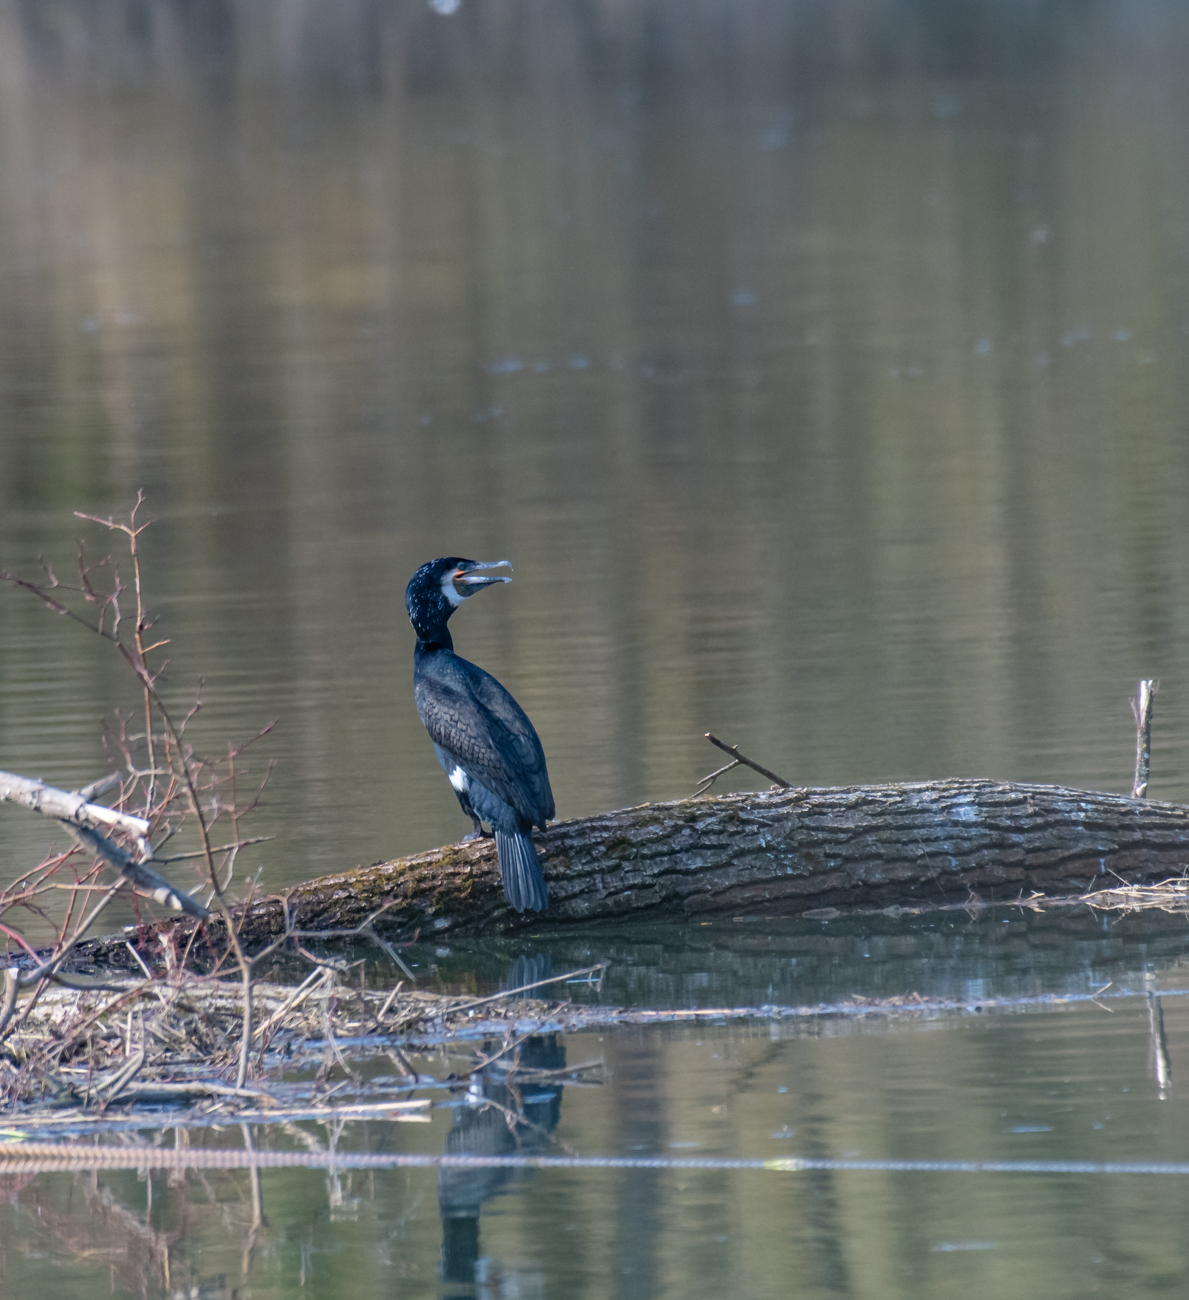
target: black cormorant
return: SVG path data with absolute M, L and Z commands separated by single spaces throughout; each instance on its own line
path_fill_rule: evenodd
M 549 897 L 531 836 L 533 825 L 543 828 L 556 813 L 541 743 L 531 722 L 509 692 L 487 672 L 455 654 L 447 623 L 453 612 L 465 599 L 487 586 L 512 580 L 507 576 L 486 576 L 475 571 L 512 567 L 505 561 L 487 563 L 447 556 L 419 567 L 406 588 L 406 607 L 416 635 L 414 683 L 417 710 L 464 812 L 471 818 L 475 834 L 482 834 L 481 821 L 487 821 L 494 831 L 505 897 L 515 910 L 544 911 Z

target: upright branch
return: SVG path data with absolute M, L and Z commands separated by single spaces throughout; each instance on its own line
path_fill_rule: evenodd
M 152 713 L 155 696 L 154 686 L 164 664 L 154 674 L 149 668 L 147 654 L 168 644 L 168 640 L 161 640 L 147 646 L 144 633 L 152 627 L 145 610 L 138 538 L 153 521 L 137 522 L 137 515 L 144 502 L 143 491 L 139 491 L 126 523 L 75 511 L 76 517 L 122 533 L 127 537 L 133 572 L 133 583 L 136 606 L 132 651 L 119 638 L 119 612 L 118 599 L 121 589 L 116 573 L 116 587 L 112 601 L 114 608 L 113 638 L 142 681 L 147 755 L 147 775 L 146 806 L 153 807 L 157 777 Z M 80 547 L 79 568 L 88 600 L 103 599 L 91 590 Z M 102 630 L 105 605 L 101 605 L 100 629 Z
M 201 920 L 211 915 L 207 907 L 173 887 L 145 864 L 155 855 L 151 837 L 157 837 L 157 850 L 187 821 L 195 827 L 200 844 L 197 856 L 202 864 L 211 902 L 225 922 L 228 954 L 233 957 L 243 981 L 244 1025 L 237 1084 L 244 1085 L 250 1048 L 253 962 L 245 955 L 231 910 L 235 900 L 227 893 L 240 841 L 240 817 L 256 805 L 238 806 L 235 761 L 245 746 L 228 750 L 229 805 L 220 797 L 220 766 L 198 758 L 184 736 L 188 724 L 201 707 L 201 693 L 188 713 L 174 715 L 158 688 L 167 662 L 159 654 L 170 642 L 150 635 L 154 622 L 146 606 L 139 538 L 152 521 L 139 519 L 145 498 L 139 493 L 126 521 L 76 512 L 76 516 L 125 537 L 131 564 L 135 612 L 130 636 L 119 604 L 126 589 L 111 559 L 89 564 L 82 543 L 78 549 L 78 586 L 64 587 L 48 565 L 42 582 L 2 573 L 0 579 L 33 594 L 54 612 L 69 617 L 115 647 L 136 676 L 140 688 L 144 723 L 144 766 L 138 766 L 133 753 L 140 738 L 129 734 L 122 718 L 115 739 L 130 779 L 121 788 L 120 810 L 89 804 L 79 791 L 74 796 L 19 777 L 0 776 L 0 799 L 9 798 L 58 818 L 67 825 L 81 845 L 115 867 L 137 887 Z M 211 825 L 225 814 L 231 814 L 233 844 L 214 846 Z M 71 607 L 69 594 L 98 609 L 94 622 Z M 136 851 L 127 850 L 110 838 L 109 831 L 132 837 Z M 135 817 L 122 810 L 135 797 L 143 800 L 143 816 Z M 95 573 L 109 567 L 111 580 L 97 584 Z
M 1132 795 L 1136 798 L 1146 798 L 1149 778 L 1153 697 L 1159 685 L 1155 680 L 1144 679 L 1139 682 L 1138 697 L 1130 703 L 1137 726 L 1135 771 Z
M 208 910 L 144 863 L 153 853 L 147 839 L 150 822 L 89 801 L 120 778 L 103 778 L 78 791 L 67 792 L 12 774 L 0 772 L 0 801 L 12 802 L 56 819 L 70 830 L 79 846 L 118 869 L 122 878 L 106 890 L 98 905 L 75 921 L 75 908 L 82 905 L 92 887 L 76 877 L 66 915 L 58 930 L 58 941 L 45 959 L 34 954 L 31 968 L 10 967 L 5 974 L 5 988 L 0 1010 L 0 1036 L 12 1021 L 19 989 L 35 984 L 42 990 L 48 981 L 56 979 L 59 967 L 126 881 L 163 904 L 201 920 L 209 915 Z M 26 875 L 0 893 L 0 913 L 18 904 L 39 911 L 33 900 L 44 890 L 53 887 L 52 878 L 75 850 L 50 858 L 31 878 Z M 107 832 L 122 835 L 135 841 L 136 850 L 129 850 L 116 843 Z M 18 933 L 0 923 L 0 931 L 26 948 Z

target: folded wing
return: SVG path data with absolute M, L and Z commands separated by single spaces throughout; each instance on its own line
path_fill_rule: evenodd
M 467 664 L 467 672 L 419 677 L 414 691 L 419 715 L 432 739 L 471 775 L 516 810 L 528 825 L 542 826 L 556 813 L 541 743 L 529 719 L 511 695 L 498 681 L 476 666 Z

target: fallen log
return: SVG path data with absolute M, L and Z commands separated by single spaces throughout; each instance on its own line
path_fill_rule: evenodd
M 475 840 L 306 882 L 279 896 L 260 898 L 239 911 L 244 939 L 253 946 L 290 930 L 350 932 L 384 908 L 374 927 L 389 936 L 483 935 L 634 919 L 650 922 L 696 919 L 718 914 L 787 916 L 851 910 L 915 908 L 1043 894 L 1068 894 L 1121 881 L 1136 882 L 1180 876 L 1189 864 L 1189 808 L 1176 804 L 1062 787 L 973 780 L 748 793 L 646 805 L 554 825 L 536 838 L 552 901 L 547 915 L 516 914 L 503 900 L 492 842 Z M 181 917 L 161 922 L 157 930 L 192 930 L 193 921 Z M 207 935 L 217 934 L 218 921 L 206 922 Z

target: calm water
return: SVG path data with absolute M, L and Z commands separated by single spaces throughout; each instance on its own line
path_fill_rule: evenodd
M 1183 1226 L 1189 1183 L 1184 1177 L 822 1172 L 817 1173 L 557 1170 L 526 1173 L 266 1171 L 260 1178 L 265 1222 L 254 1234 L 247 1174 L 56 1174 L 4 1179 L 0 1219 L 5 1284 L 14 1295 L 65 1287 L 67 1295 L 274 1296 L 767 1296 L 795 1292 L 812 1297 L 949 1297 L 960 1287 L 991 1297 L 1180 1294 L 1189 1269 Z M 802 1156 L 929 1160 L 1189 1160 L 1189 1121 L 1184 1100 L 1189 997 L 1161 998 L 1172 1088 L 1154 1078 L 1151 1005 L 1142 995 L 1031 1012 L 987 1011 L 929 1019 L 760 1021 L 568 1034 L 529 1040 L 521 1060 L 542 1069 L 599 1063 L 587 1086 L 520 1085 L 525 1124 L 513 1139 L 504 1114 L 481 1104 L 517 1105 L 495 1070 L 470 1092 L 437 1090 L 430 1124 L 292 1125 L 256 1142 L 278 1148 L 392 1151 L 758 1157 Z M 962 920 L 869 932 L 834 923 L 701 927 L 690 944 L 672 932 L 540 943 L 555 970 L 598 954 L 614 962 L 601 993 L 576 987 L 575 998 L 671 1007 L 915 991 L 975 998 L 1185 988 L 1184 922 L 1134 920 L 1102 928 L 1035 918 Z M 441 973 L 497 967 L 498 954 L 451 952 Z M 414 1058 L 437 1077 L 469 1063 L 460 1053 Z M 239 1129 L 191 1134 L 191 1144 L 240 1147 Z M 170 1130 L 145 1136 L 173 1146 Z
M 78 536 L 103 554 L 108 540 L 71 512 L 124 512 L 142 487 L 156 522 L 147 542 L 150 602 L 173 646 L 168 690 L 179 705 L 206 679 L 198 742 L 214 754 L 278 717 L 256 764 L 277 763 L 254 831 L 277 836 L 243 864 L 270 886 L 451 841 L 466 829 L 414 712 L 403 586 L 417 563 L 441 553 L 513 560 L 516 583 L 479 597 L 453 623 L 458 647 L 509 685 L 539 727 L 562 817 L 687 793 L 717 761 L 701 734 L 713 729 L 798 784 L 969 775 L 1129 787 L 1134 680 L 1160 678 L 1151 794 L 1189 799 L 1189 81 L 1189 12 L 1176 0 L 1065 5 L 986 0 L 941 8 L 924 0 L 466 1 L 451 15 L 414 2 L 0 4 L 0 568 L 70 572 Z M 784 1294 L 879 1295 L 1156 1293 L 1184 1289 L 1178 1182 L 846 1177 L 572 1175 L 521 1179 L 484 1203 L 482 1294 Z M 767 1025 L 636 1032 L 561 1043 L 569 1060 L 604 1054 L 611 1082 L 563 1095 L 557 1137 L 588 1154 L 695 1140 L 720 1152 L 1175 1155 L 1185 1152 L 1178 1091 L 1181 1000 L 1164 1005 L 1175 1090 L 1161 1102 L 1149 1077 L 1147 1003 L 770 1037 Z M 44 1177 L 7 1189 L 6 1284 L 154 1294 L 182 1285 L 153 1271 L 165 1234 L 186 1278 L 255 1294 L 436 1293 L 441 1229 L 433 1175 L 375 1174 L 334 1192 L 316 1175 L 265 1175 L 270 1231 L 242 1277 L 242 1176 L 154 1183 L 152 1216 L 136 1178 Z M 566 938 L 553 963 L 612 959 L 611 1000 L 825 1001 L 915 990 L 986 996 L 1161 981 L 1176 987 L 1182 929 L 990 920 L 927 931 L 777 935 Z M 0 589 L 0 767 L 73 787 L 106 771 L 101 725 L 135 696 L 117 658 L 19 593 Z M 496 987 L 520 950 L 426 954 L 422 969 L 446 985 Z M 28 813 L 0 808 L 0 855 L 10 876 L 35 861 L 53 838 Z M 375 1140 L 443 1146 L 452 1112 Z M 90 1255 L 98 1225 L 149 1254 Z

